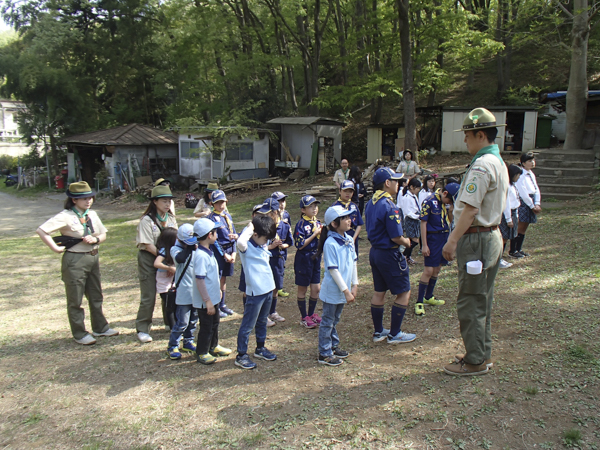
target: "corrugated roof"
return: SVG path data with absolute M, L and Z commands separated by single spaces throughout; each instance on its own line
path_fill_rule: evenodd
M 345 123 L 336 119 L 321 117 L 310 116 L 306 117 L 281 117 L 269 120 L 267 123 L 277 124 L 298 125 L 310 125 L 315 124 L 326 125 L 337 125 L 344 126 Z
M 63 142 L 72 143 L 78 143 L 94 145 L 153 145 L 178 144 L 178 136 L 176 133 L 163 131 L 149 126 L 138 124 L 132 124 L 123 126 L 76 135 L 65 138 Z

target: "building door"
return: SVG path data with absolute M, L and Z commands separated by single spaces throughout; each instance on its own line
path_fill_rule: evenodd
M 524 115 L 523 136 L 523 140 L 522 151 L 525 152 L 535 149 L 535 142 L 537 130 L 537 111 L 526 111 Z

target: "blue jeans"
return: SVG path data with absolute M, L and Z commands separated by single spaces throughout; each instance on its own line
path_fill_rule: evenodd
M 336 327 L 339 322 L 345 304 L 332 304 L 323 302 L 323 306 L 320 326 L 319 331 L 319 354 L 326 357 L 333 355 L 333 349 L 337 348 L 340 342 Z
M 272 292 L 257 296 L 246 296 L 246 300 L 243 317 L 238 334 L 237 345 L 237 353 L 242 354 L 247 353 L 249 336 L 253 329 L 255 329 L 256 339 L 257 343 L 264 343 L 267 335 L 267 317 L 270 311 L 272 299 Z
M 177 320 L 175 325 L 171 331 L 168 348 L 177 347 L 183 334 L 184 343 L 190 343 L 194 341 L 194 334 L 197 326 L 198 318 L 198 314 L 195 308 L 191 305 L 177 305 L 175 315 Z

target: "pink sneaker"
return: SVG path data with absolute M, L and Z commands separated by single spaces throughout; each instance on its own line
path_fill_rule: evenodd
M 311 316 L 310 316 L 313 322 L 317 324 L 320 324 L 322 320 L 320 316 L 316 313 L 315 313 Z
M 308 316 L 305 316 L 301 321 L 301 325 L 305 327 L 305 328 L 312 329 L 316 328 L 318 326 L 317 324 L 313 322 L 312 318 Z

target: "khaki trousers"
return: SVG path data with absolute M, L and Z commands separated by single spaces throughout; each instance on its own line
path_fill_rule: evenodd
M 102 309 L 103 300 L 99 264 L 99 254 L 93 255 L 83 253 L 63 252 L 61 272 L 62 280 L 65 285 L 68 317 L 73 337 L 81 340 L 87 333 L 84 321 L 85 314 L 82 305 L 83 295 L 88 299 L 91 324 L 93 332 L 100 333 L 107 331 L 109 326 Z
M 147 251 L 140 250 L 138 253 L 138 274 L 140 285 L 140 304 L 136 320 L 136 328 L 137 332 L 149 333 L 151 327 L 156 298 L 156 274 L 157 270 L 154 266 L 155 256 Z
M 499 230 L 466 234 L 459 239 L 456 250 L 458 270 L 459 291 L 457 301 L 457 310 L 461 333 L 466 351 L 464 359 L 469 364 L 478 365 L 491 358 L 492 341 L 491 336 L 491 315 L 494 296 L 494 283 L 499 267 L 499 263 L 502 252 L 502 240 Z M 475 275 L 468 274 L 466 270 L 466 262 L 477 260 L 483 261 L 483 269 L 481 274 Z

